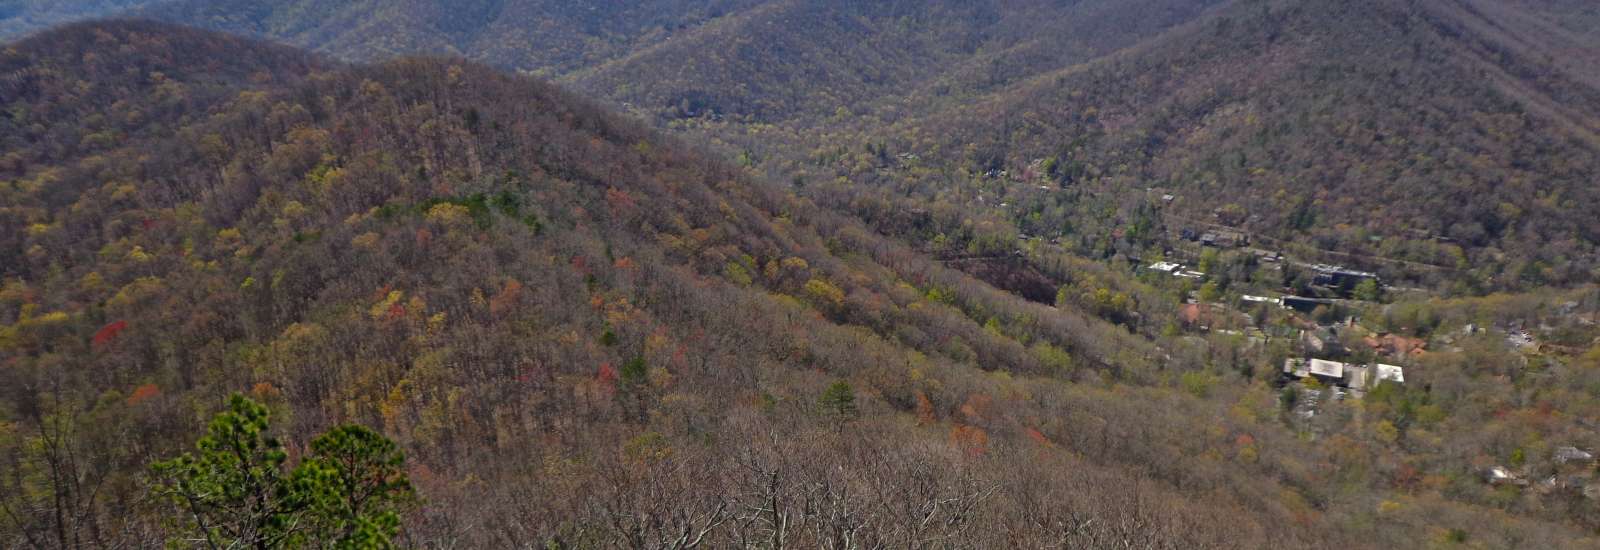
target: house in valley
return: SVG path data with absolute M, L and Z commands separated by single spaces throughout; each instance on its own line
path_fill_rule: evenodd
M 1330 306 L 1335 303 L 1333 300 L 1298 296 L 1283 296 L 1282 303 L 1285 308 L 1307 313 L 1313 312 L 1318 306 Z
M 1298 379 L 1314 378 L 1325 384 L 1332 385 L 1345 385 L 1347 364 L 1341 362 L 1318 359 L 1309 359 L 1291 358 L 1286 361 L 1283 370 L 1284 374 Z
M 1381 281 L 1377 275 L 1373 273 L 1349 269 L 1339 266 L 1320 264 L 1312 267 L 1314 274 L 1312 284 L 1316 286 L 1337 290 L 1343 293 L 1347 293 L 1362 283 L 1371 280 L 1381 285 Z
M 1383 364 L 1376 364 L 1374 369 L 1376 378 L 1375 382 L 1389 381 L 1402 385 L 1405 381 L 1402 367 L 1393 365 Z
M 1285 361 L 1282 373 L 1285 378 L 1300 380 L 1312 378 L 1325 385 L 1346 388 L 1361 396 L 1366 390 L 1384 381 L 1389 381 L 1403 385 L 1404 379 L 1401 367 L 1392 365 L 1347 363 L 1329 360 L 1319 359 L 1290 358 Z

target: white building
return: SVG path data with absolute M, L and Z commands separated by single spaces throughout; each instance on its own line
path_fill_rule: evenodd
M 1308 370 L 1312 375 L 1325 378 L 1342 380 L 1344 378 L 1346 363 L 1317 359 L 1310 359 L 1308 366 Z
M 1400 384 L 1404 383 L 1403 369 L 1399 366 L 1383 364 L 1376 364 L 1376 381 L 1380 382 L 1385 381 L 1391 381 Z
M 1324 382 L 1350 388 L 1359 396 L 1371 385 L 1387 380 L 1400 384 L 1404 383 L 1403 371 L 1399 366 L 1380 364 L 1369 365 L 1345 363 L 1319 359 L 1310 359 L 1290 358 L 1285 361 L 1282 373 L 1301 379 L 1314 377 Z

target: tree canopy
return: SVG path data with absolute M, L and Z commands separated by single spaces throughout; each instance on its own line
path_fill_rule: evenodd
M 310 442 L 310 453 L 289 469 L 283 445 L 270 432 L 268 407 L 236 393 L 228 399 L 228 409 L 217 414 L 192 453 L 152 464 L 152 474 L 159 484 L 152 493 L 169 502 L 178 526 L 170 541 L 175 545 L 217 548 L 286 548 L 309 547 L 344 548 L 393 548 L 401 527 L 399 513 L 415 499 L 414 491 L 404 471 L 404 457 L 392 441 L 367 428 L 353 425 L 335 427 Z

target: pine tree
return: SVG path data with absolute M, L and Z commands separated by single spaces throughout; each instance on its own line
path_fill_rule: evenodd
M 173 545 L 200 545 L 213 548 L 287 548 L 307 546 L 346 548 L 392 548 L 400 527 L 399 512 L 413 501 L 414 491 L 403 469 L 404 457 L 393 442 L 368 428 L 350 425 L 335 428 L 312 441 L 311 454 L 290 471 L 285 471 L 286 454 L 281 443 L 268 435 L 270 411 L 264 406 L 236 393 L 230 397 L 228 410 L 216 415 L 194 453 L 151 465 L 158 484 L 151 493 L 171 503 L 179 513 Z
M 276 548 L 286 546 L 300 522 L 303 509 L 289 502 L 282 467 L 287 457 L 280 443 L 267 435 L 269 412 L 267 408 L 235 393 L 230 399 L 228 410 L 217 415 L 210 424 L 206 435 L 197 441 L 197 452 L 152 465 L 153 473 L 163 483 L 153 493 L 169 500 L 185 513 L 179 529 L 182 533 L 174 542 L 201 540 L 212 548 L 229 547 Z
M 842 421 L 852 419 L 858 416 L 859 412 L 855 402 L 855 394 L 852 386 L 846 380 L 838 380 L 829 386 L 821 395 L 818 402 L 825 414 L 832 416 Z

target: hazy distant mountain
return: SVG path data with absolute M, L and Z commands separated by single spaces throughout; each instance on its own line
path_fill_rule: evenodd
M 165 0 L 0 0 L 0 41 L 11 40 L 24 34 L 59 24 L 82 19 L 120 14 L 130 9 L 153 4 Z

